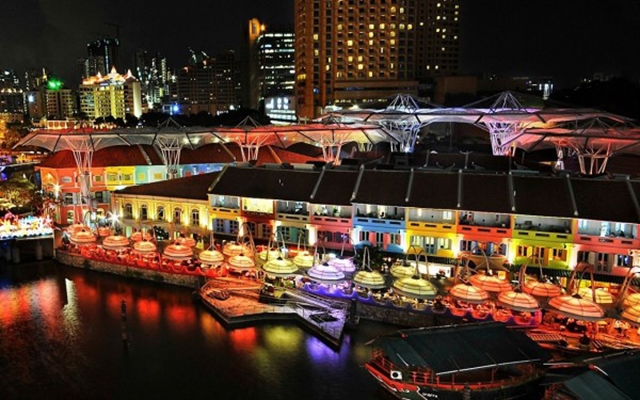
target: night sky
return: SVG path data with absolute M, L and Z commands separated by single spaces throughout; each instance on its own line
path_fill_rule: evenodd
M 168 56 L 171 67 L 178 67 L 186 62 L 189 47 L 213 52 L 239 46 L 242 26 L 248 18 L 257 17 L 271 23 L 293 22 L 293 0 L 38 0 L 2 0 L 3 17 L 0 26 L 0 68 L 19 69 L 46 66 L 71 83 L 77 75 L 76 59 L 86 56 L 86 43 L 102 35 L 114 36 L 116 31 L 105 22 L 115 22 L 124 26 L 121 32 L 122 43 L 121 60 L 125 67 L 131 66 L 131 52 L 140 46 L 150 51 L 159 51 Z M 490 72 L 501 74 L 552 76 L 562 85 L 574 84 L 580 78 L 597 72 L 622 73 L 634 78 L 640 75 L 640 0 L 462 0 L 462 43 L 461 68 L 463 73 Z

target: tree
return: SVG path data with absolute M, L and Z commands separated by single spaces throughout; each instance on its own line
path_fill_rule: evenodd
M 26 126 L 22 124 L 10 123 L 8 124 L 1 121 L 0 126 L 0 139 L 2 139 L 2 147 L 6 149 L 12 149 L 20 140 L 23 137 L 29 132 Z
M 0 196 L 4 197 L 11 203 L 21 206 L 30 207 L 36 209 L 41 208 L 43 203 L 43 198 L 37 187 L 27 179 L 22 177 L 12 177 L 11 179 L 0 182 Z
M 378 247 L 368 245 L 364 245 L 361 249 L 356 252 L 354 259 L 357 265 L 362 265 L 362 258 L 364 253 L 364 249 L 367 248 L 369 252 L 370 258 L 370 266 L 372 270 L 381 270 L 385 264 L 385 255 L 383 251 Z
M 125 119 L 126 123 L 125 124 L 126 127 L 136 127 L 138 124 L 140 120 L 135 116 L 131 114 L 126 114 Z

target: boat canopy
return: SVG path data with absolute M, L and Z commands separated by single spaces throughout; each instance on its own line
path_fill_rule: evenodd
M 551 357 L 548 352 L 523 333 L 509 329 L 503 324 L 492 322 L 485 323 L 454 325 L 399 331 L 396 335 L 377 338 L 371 343 L 375 346 L 381 348 L 392 363 L 400 367 L 429 369 L 439 376 L 510 365 L 547 362 Z

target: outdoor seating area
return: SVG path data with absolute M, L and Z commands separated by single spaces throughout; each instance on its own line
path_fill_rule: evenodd
M 68 228 L 68 238 L 59 250 L 93 260 L 166 273 L 202 276 L 208 278 L 233 277 L 255 282 L 274 291 L 298 289 L 311 295 L 349 300 L 353 299 L 374 305 L 431 314 L 445 314 L 465 320 L 502 322 L 513 325 L 532 327 L 564 337 L 578 334 L 584 336 L 582 347 L 597 350 L 593 344 L 612 337 L 640 346 L 637 328 L 640 324 L 640 295 L 632 286 L 635 271 L 629 275 L 617 294 L 596 286 L 593 277 L 594 267 L 583 262 L 577 266 L 565 287 L 548 281 L 539 265 L 539 275 L 527 275 L 528 264 L 536 261 L 531 257 L 514 278 L 515 286 L 509 281 L 511 274 L 504 265 L 485 255 L 462 254 L 452 278 L 431 274 L 428 259 L 423 252 L 417 250 L 390 265 L 371 266 L 369 249 L 365 247 L 361 259 L 355 260 L 341 252 L 339 256 L 301 247 L 287 248 L 285 244 L 278 245 L 275 240 L 267 246 L 255 246 L 252 237 L 239 235 L 236 241 L 216 244 L 212 237 L 210 248 L 197 253 L 194 239 L 183 236 L 173 242 L 156 243 L 154 237 L 146 232 L 135 232 L 129 238 L 119 235 L 96 235 L 88 227 L 77 224 Z

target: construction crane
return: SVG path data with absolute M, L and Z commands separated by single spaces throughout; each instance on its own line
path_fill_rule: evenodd
M 109 22 L 108 22 L 104 24 L 113 27 L 116 29 L 116 39 L 120 40 L 120 29 L 124 27 L 123 26 L 117 23 Z

